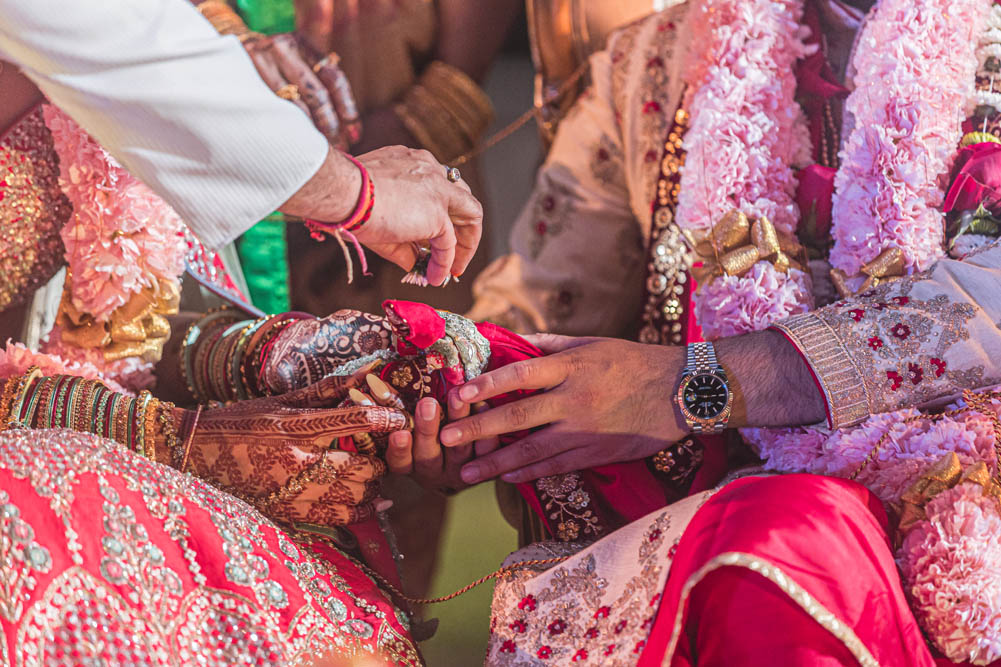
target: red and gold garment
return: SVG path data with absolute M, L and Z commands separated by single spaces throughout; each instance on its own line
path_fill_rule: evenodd
M 376 656 L 375 664 L 416 665 L 422 662 L 408 632 L 407 621 L 362 568 L 332 545 L 318 545 L 286 533 L 248 506 L 194 478 L 153 463 L 97 436 L 62 430 L 17 430 L 0 433 L 0 628 L 0 664 L 20 665 L 138 664 L 161 665 L 197 664 L 225 665 L 337 664 L 350 656 Z

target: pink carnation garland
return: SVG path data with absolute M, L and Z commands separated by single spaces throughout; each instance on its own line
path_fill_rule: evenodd
M 32 366 L 38 366 L 44 375 L 52 375 L 65 374 L 103 382 L 114 391 L 126 393 L 125 389 L 112 379 L 108 378 L 93 364 L 66 360 L 54 354 L 34 352 L 22 344 L 8 340 L 4 347 L 0 347 L 0 378 L 19 376 Z
M 685 71 L 687 90 L 684 106 L 692 114 L 684 142 L 686 154 L 676 215 L 679 227 L 704 231 L 735 207 L 752 218 L 767 217 L 781 232 L 795 233 L 800 213 L 795 202 L 796 180 L 792 165 L 808 162 L 811 143 L 803 114 L 795 100 L 796 84 L 794 64 L 811 50 L 804 42 L 808 30 L 799 24 L 804 9 L 801 0 L 706 0 L 693 10 L 687 26 L 693 32 L 691 44 L 705 44 L 703 51 L 694 53 Z M 697 319 L 707 339 L 750 331 L 787 316 L 807 310 L 811 303 L 808 276 L 796 270 L 784 275 L 762 262 L 744 277 L 722 277 L 695 294 Z
M 75 307 L 102 322 L 144 288 L 158 289 L 161 280 L 176 283 L 184 268 L 185 243 L 183 237 L 184 224 L 173 210 L 144 184 L 130 174 L 70 118 L 53 106 L 45 105 L 43 113 L 60 159 L 60 185 L 73 206 L 73 214 L 61 234 L 66 248 L 71 296 Z M 131 387 L 138 388 L 152 384 L 151 365 L 134 358 L 107 363 L 98 352 L 62 343 L 60 331 L 50 333 L 44 349 L 81 363 L 91 363 Z
M 973 95 L 978 63 L 975 50 L 979 30 L 986 24 L 992 0 L 883 0 L 865 25 L 853 59 L 855 88 L 846 101 L 845 110 L 855 121 L 841 154 L 841 166 L 836 174 L 832 229 L 835 243 L 830 255 L 831 264 L 852 277 L 886 248 L 896 247 L 902 249 L 908 272 L 926 269 L 944 254 L 944 218 L 940 208 L 944 194 L 939 179 L 948 172 L 960 139 L 967 103 Z

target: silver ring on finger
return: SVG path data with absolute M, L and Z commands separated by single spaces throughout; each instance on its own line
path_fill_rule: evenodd
M 449 182 L 456 183 L 461 180 L 461 173 L 458 168 L 446 166 L 446 177 Z

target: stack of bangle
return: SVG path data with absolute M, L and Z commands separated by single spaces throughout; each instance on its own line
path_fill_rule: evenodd
M 137 398 L 114 392 L 99 381 L 66 375 L 43 377 L 36 367 L 19 377 L 8 380 L 0 397 L 0 410 L 4 410 L 7 424 L 38 428 L 64 428 L 96 434 L 114 440 L 151 460 L 157 460 L 157 442 L 161 439 L 168 452 L 176 450 L 178 437 L 173 414 L 174 405 L 154 398 L 148 391 L 141 392 Z
M 182 372 L 193 395 L 200 404 L 210 401 L 230 402 L 271 395 L 261 374 L 278 337 L 288 326 L 299 320 L 313 317 L 305 313 L 289 313 L 253 320 L 238 320 L 234 311 L 216 311 L 207 314 L 189 327 L 182 345 L 181 360 Z
M 489 99 L 479 86 L 463 72 L 445 63 L 436 61 L 431 63 L 421 77 L 420 81 L 411 88 L 394 110 L 406 128 L 422 146 L 434 154 L 437 159 L 446 164 L 471 151 L 479 144 L 482 137 L 493 121 L 493 108 Z

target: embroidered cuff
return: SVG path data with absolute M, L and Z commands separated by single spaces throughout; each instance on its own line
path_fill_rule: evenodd
M 862 374 L 845 346 L 828 323 L 812 313 L 804 313 L 774 324 L 770 328 L 783 334 L 796 348 L 807 363 L 825 400 L 829 428 L 834 429 L 855 425 L 870 415 L 869 402 Z

